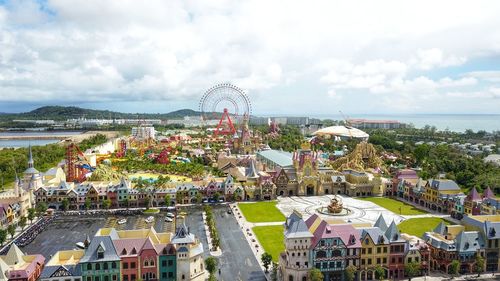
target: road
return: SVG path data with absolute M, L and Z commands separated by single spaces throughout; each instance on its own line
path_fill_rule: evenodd
M 213 210 L 221 242 L 222 255 L 217 258 L 219 262 L 219 267 L 221 271 L 220 276 L 217 271 L 216 276 L 218 280 L 223 281 L 241 280 L 244 281 L 264 281 L 266 279 L 241 230 L 236 220 L 232 214 L 226 214 L 228 206 L 214 206 Z M 204 242 L 205 257 L 209 256 L 205 233 L 200 210 L 190 211 L 186 220 L 186 224 L 194 234 Z

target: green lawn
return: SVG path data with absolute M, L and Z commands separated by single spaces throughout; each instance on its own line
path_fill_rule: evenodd
M 425 232 L 432 231 L 440 222 L 444 222 L 447 226 L 450 223 L 440 218 L 430 217 L 432 218 L 417 218 L 409 219 L 404 221 L 398 225 L 400 232 L 409 234 L 414 235 L 421 238 Z
M 370 197 L 366 198 L 358 198 L 356 199 L 372 202 L 382 207 L 395 213 L 395 214 L 406 215 L 413 215 L 428 214 L 425 211 L 418 209 L 411 205 L 397 200 L 388 198 L 380 197 Z
M 278 262 L 279 258 L 279 254 L 285 249 L 284 242 L 284 230 L 283 226 L 279 225 L 280 226 L 259 226 L 252 228 L 252 229 L 256 236 L 260 244 L 264 247 L 264 251 L 269 253 L 273 256 L 273 261 Z M 263 250 L 261 249 L 259 253 Z
M 276 222 L 285 221 L 285 217 L 276 207 L 277 202 L 259 202 L 255 203 L 243 203 L 237 204 L 248 222 L 256 223 L 257 222 Z

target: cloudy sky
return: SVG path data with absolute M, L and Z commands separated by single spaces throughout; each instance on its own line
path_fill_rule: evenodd
M 500 1 L 326 1 L 158 0 L 141 1 L 123 0 L 82 0 L 10 1 L 0 0 L 0 113 L 30 110 L 42 105 L 71 105 L 128 112 L 167 112 L 182 108 L 197 109 L 199 100 L 205 90 L 220 82 L 230 82 L 247 91 L 256 114 L 337 114 L 340 109 L 347 114 L 374 113 L 500 113 Z

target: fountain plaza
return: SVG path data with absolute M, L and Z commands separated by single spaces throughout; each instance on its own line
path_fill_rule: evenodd
M 317 196 L 299 197 L 295 196 L 289 197 L 278 197 L 278 201 L 277 208 L 287 217 L 295 210 L 301 213 L 304 219 L 316 213 L 322 218 L 332 223 L 352 223 L 356 225 L 364 226 L 373 225 L 381 213 L 388 222 L 394 220 L 398 224 L 405 219 L 405 217 L 394 213 L 371 202 L 357 199 L 351 197 L 340 195 L 325 195 L 323 196 Z

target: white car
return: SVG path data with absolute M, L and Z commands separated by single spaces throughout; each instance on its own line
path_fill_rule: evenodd
M 165 215 L 170 218 L 174 218 L 176 216 L 172 213 L 169 212 Z
M 148 223 L 152 223 L 154 221 L 154 217 L 152 216 L 150 216 L 144 220 L 146 221 L 144 222 Z
M 125 224 L 127 221 L 125 218 L 124 219 L 120 219 L 117 223 L 120 225 Z
M 166 217 L 165 220 L 165 222 L 173 222 L 173 219 L 169 217 Z

